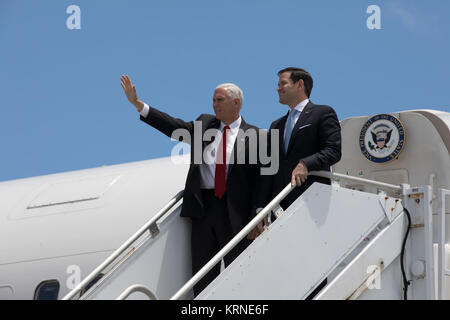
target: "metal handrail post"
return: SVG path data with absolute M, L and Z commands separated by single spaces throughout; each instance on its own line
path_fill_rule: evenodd
M 436 300 L 435 283 L 434 253 L 433 236 L 433 227 L 432 208 L 431 203 L 432 199 L 431 186 L 427 186 L 423 188 L 426 189 L 423 196 L 424 219 L 425 261 L 425 268 L 426 298 L 430 300 Z
M 446 196 L 450 196 L 450 190 L 442 189 L 438 189 L 438 201 L 439 205 L 438 212 L 439 223 L 438 238 L 438 299 L 443 301 L 445 292 L 445 277 L 446 273 L 445 258 L 445 236 L 446 238 L 445 229 L 445 202 Z

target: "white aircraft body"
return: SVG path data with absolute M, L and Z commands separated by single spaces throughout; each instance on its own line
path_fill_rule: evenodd
M 450 220 L 446 218 L 450 212 L 450 156 L 450 113 L 432 110 L 414 110 L 382 115 L 350 118 L 341 121 L 343 145 L 341 161 L 332 168 L 338 181 L 330 186 L 315 184 L 301 196 L 244 252 L 196 299 L 302 299 L 326 277 L 329 283 L 315 298 L 322 299 L 402 299 L 405 291 L 402 275 L 403 270 L 410 281 L 408 295 L 409 299 L 450 299 L 450 286 L 447 271 L 450 266 Z M 122 298 L 192 299 L 190 281 L 189 220 L 179 217 L 179 203 L 160 220 L 147 223 L 176 195 L 183 189 L 189 164 L 186 156 L 176 164 L 170 157 L 11 181 L 0 182 L 0 299 L 109 299 Z M 404 262 L 406 266 L 402 269 L 402 242 L 408 230 Z M 404 207 L 411 213 L 412 223 L 408 229 Z M 375 274 L 379 275 L 379 285 L 366 282 Z M 258 287 L 259 279 L 266 276 L 271 271 L 269 279 Z M 273 275 L 273 270 L 298 265 Z M 306 226 L 304 232 L 289 227 Z M 298 258 L 292 252 L 302 252 Z
M 37 299 L 40 286 L 47 285 L 61 297 L 90 272 L 143 224 L 176 193 L 183 189 L 188 165 L 175 165 L 170 158 L 159 159 L 97 168 L 10 181 L 0 183 L 0 299 Z

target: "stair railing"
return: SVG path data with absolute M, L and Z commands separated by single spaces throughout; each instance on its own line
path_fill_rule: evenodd
M 279 204 L 295 187 L 289 183 L 265 208 L 261 211 L 225 246 L 206 264 L 182 287 L 169 299 L 176 300 L 182 297 L 217 264 L 224 258 L 226 254 L 232 250 L 237 244 L 267 216 L 269 215 L 272 209 L 276 208 Z M 326 171 L 312 171 L 307 174 L 310 175 L 318 176 L 336 180 L 344 179 L 383 189 L 390 189 L 401 193 L 403 189 L 399 186 L 370 180 Z
M 153 238 L 160 232 L 157 225 L 158 220 L 166 214 L 171 209 L 183 198 L 184 189 L 178 193 L 158 212 L 142 227 L 125 242 L 115 251 L 101 264 L 94 270 L 82 281 L 71 291 L 62 299 L 64 300 L 68 300 L 72 299 L 88 284 L 99 275 L 136 241 L 138 239 L 148 230 Z

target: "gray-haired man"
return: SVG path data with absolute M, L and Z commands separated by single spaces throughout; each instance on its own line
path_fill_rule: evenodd
M 178 119 L 147 105 L 137 98 L 136 90 L 128 76 L 121 76 L 121 84 L 128 99 L 140 113 L 140 119 L 170 137 L 176 129 L 185 129 L 190 135 L 191 148 L 191 162 L 186 181 L 181 216 L 192 218 L 191 248 L 192 252 L 192 270 L 194 274 L 199 270 L 249 222 L 254 215 L 255 208 L 254 204 L 256 196 L 255 192 L 260 172 L 258 163 L 251 163 L 257 154 L 257 141 L 249 139 L 249 131 L 254 131 L 253 137 L 258 137 L 258 128 L 246 123 L 240 115 L 243 99 L 242 90 L 235 85 L 229 83 L 220 85 L 215 89 L 213 97 L 213 108 L 216 115 L 204 114 L 200 115 L 197 120 L 188 122 Z M 221 272 L 219 263 L 193 288 L 196 296 Z M 248 245 L 250 241 L 244 238 L 224 259 L 225 265 L 231 263 Z M 211 129 L 216 129 L 217 133 L 213 142 L 205 141 L 205 132 Z M 195 159 L 195 154 L 206 155 L 213 158 L 213 162 Z M 191 143 L 197 139 L 201 139 L 202 143 Z

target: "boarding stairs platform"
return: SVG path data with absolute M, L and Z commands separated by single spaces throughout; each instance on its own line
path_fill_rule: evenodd
M 445 224 L 445 198 L 450 194 L 447 190 L 439 189 L 439 210 L 437 230 L 433 230 L 431 205 L 432 199 L 431 186 L 411 187 L 405 184 L 399 186 L 330 172 L 311 172 L 310 174 L 332 179 L 332 185 L 315 183 L 284 211 L 279 207 L 279 203 L 293 188 L 289 185 L 276 197 L 208 263 L 195 276 L 191 275 L 190 220 L 179 216 L 182 198 L 182 191 L 177 195 L 148 222 L 77 286 L 65 296 L 64 300 L 79 299 L 83 300 L 100 299 L 193 299 L 192 289 L 196 282 L 224 257 L 229 251 L 272 211 L 276 213 L 277 219 L 237 258 L 212 282 L 195 299 L 304 299 L 326 278 L 328 283 L 313 299 L 443 299 L 447 296 L 445 284 L 449 273 L 446 267 Z M 366 192 L 350 189 L 340 185 L 343 180 L 371 186 L 376 192 Z M 438 243 L 433 243 L 433 232 L 437 232 Z

